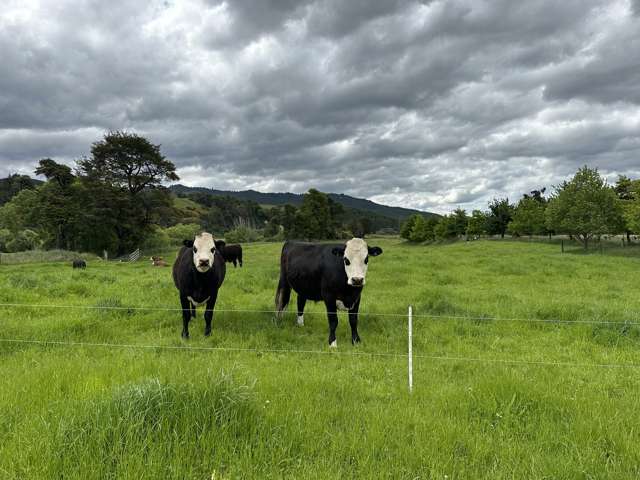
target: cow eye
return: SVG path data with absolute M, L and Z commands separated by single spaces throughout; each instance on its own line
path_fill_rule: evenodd
M 349 259 L 345 258 L 344 257 L 344 262 L 347 267 L 348 265 L 349 267 L 350 263 Z
M 193 250 L 194 251 L 192 252 L 197 253 L 197 249 L 194 245 Z
M 368 260 L 369 256 L 367 256 L 364 261 L 365 264 L 368 264 Z
M 211 248 L 211 253 L 215 253 L 215 248 Z

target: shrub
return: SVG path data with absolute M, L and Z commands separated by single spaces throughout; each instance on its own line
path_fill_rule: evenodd
M 27 230 L 21 231 L 6 242 L 6 250 L 9 252 L 18 252 L 30 250 L 33 250 L 40 247 L 43 243 L 38 233 L 32 230 Z
M 197 234 L 202 232 L 202 227 L 197 224 L 177 224 L 177 225 L 164 229 L 164 233 L 168 236 L 169 241 L 171 245 L 178 245 L 182 243 L 186 239 L 193 239 Z
M 260 240 L 260 235 L 258 231 L 252 228 L 244 226 L 239 226 L 225 233 L 225 241 L 228 243 L 241 243 L 254 242 Z

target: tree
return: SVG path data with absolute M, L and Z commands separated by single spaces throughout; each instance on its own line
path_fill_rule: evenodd
M 311 239 L 322 239 L 333 238 L 335 235 L 328 196 L 325 194 L 315 189 L 310 189 L 303 197 L 303 201 L 296 215 L 296 229 L 302 238 Z
M 512 218 L 513 206 L 509 202 L 507 197 L 503 199 L 493 199 L 489 204 L 489 215 L 487 219 L 487 230 L 490 235 L 494 235 L 499 234 L 503 239 L 507 228 L 507 227 Z
M 458 223 L 454 214 L 443 216 L 434 227 L 434 233 L 436 238 L 441 239 L 455 239 L 458 235 Z
M 456 208 L 451 216 L 452 228 L 456 237 L 460 237 L 465 235 L 466 233 L 469 219 L 467 215 L 465 210 L 460 208 Z
M 427 223 L 422 215 L 417 215 L 412 225 L 409 235 L 409 240 L 412 242 L 422 242 L 426 240 L 428 236 Z
M 620 201 L 623 212 L 623 216 L 625 224 L 625 231 L 627 239 L 627 242 L 631 243 L 631 233 L 636 232 L 640 232 L 638 228 L 638 224 L 634 219 L 636 215 L 637 205 L 636 199 L 640 199 L 640 180 L 633 180 L 623 175 L 620 175 L 614 187 L 617 196 Z
M 530 237 L 534 235 L 546 234 L 545 221 L 545 213 L 546 207 L 543 202 L 535 197 L 531 196 L 525 194 L 513 211 L 512 221 L 508 225 L 509 232 L 513 235 L 527 235 Z
M 66 165 L 60 164 L 49 158 L 39 160 L 39 166 L 35 169 L 35 174 L 46 176 L 47 180 L 56 182 L 61 189 L 64 189 L 70 186 L 73 182 L 75 178 L 70 167 Z
M 159 186 L 163 181 L 174 181 L 179 180 L 174 164 L 163 156 L 160 152 L 160 145 L 154 145 L 145 138 L 133 133 L 121 131 L 107 132 L 102 140 L 93 143 L 91 149 L 91 158 L 82 159 L 78 163 L 81 171 L 87 176 L 124 189 L 134 196 L 149 187 Z
M 423 215 L 415 214 L 409 217 L 402 225 L 400 229 L 400 237 L 409 240 L 414 225 L 419 217 Z
M 21 191 L 27 189 L 32 189 L 36 188 L 36 182 L 26 175 L 13 174 L 6 178 L 0 179 L 0 206 L 5 204 Z
M 603 234 L 620 232 L 623 227 L 622 220 L 622 210 L 615 191 L 607 185 L 605 180 L 599 175 L 598 170 L 585 166 L 579 170 L 570 181 L 562 183 L 556 190 L 547 208 L 546 215 L 546 223 L 548 228 L 571 235 L 575 238 L 587 249 L 590 239 Z
M 8 230 L 14 235 L 22 230 L 29 229 L 36 229 L 38 224 L 37 216 L 38 210 L 39 200 L 38 191 L 31 189 L 26 189 L 21 191 L 11 199 L 11 201 L 0 207 L 0 227 Z
M 468 221 L 466 234 L 472 236 L 478 236 L 483 235 L 487 233 L 487 221 L 488 215 L 480 210 L 473 210 L 472 215 Z

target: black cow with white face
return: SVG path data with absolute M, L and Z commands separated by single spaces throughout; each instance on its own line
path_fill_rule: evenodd
M 365 284 L 369 258 L 381 255 L 382 249 L 378 247 L 369 247 L 363 239 L 354 238 L 341 245 L 286 242 L 282 248 L 280 278 L 275 301 L 279 316 L 289 302 L 292 288 L 297 294 L 298 324 L 302 326 L 304 322 L 304 308 L 307 300 L 323 301 L 326 307 L 329 324 L 329 344 L 332 348 L 337 346 L 335 331 L 338 323 L 337 308 L 348 310 L 353 344 L 360 342 L 357 329 L 359 305 L 362 291 Z
M 215 240 L 211 234 L 205 232 L 196 236 L 194 240 L 185 240 L 178 254 L 173 267 L 173 275 L 174 283 L 179 291 L 183 321 L 182 338 L 189 338 L 188 324 L 191 318 L 195 318 L 197 306 L 206 304 L 204 316 L 205 320 L 204 336 L 210 336 L 213 317 L 213 310 L 216 302 L 218 291 L 224 281 L 226 270 L 224 258 L 219 251 L 224 247 L 224 242 Z

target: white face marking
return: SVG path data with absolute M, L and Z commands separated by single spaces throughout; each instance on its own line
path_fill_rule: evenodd
M 354 285 L 354 278 L 362 280 L 357 286 L 364 286 L 368 266 L 366 262 L 368 258 L 368 246 L 364 240 L 358 238 L 354 238 L 346 242 L 346 246 L 343 257 L 343 260 L 347 277 L 347 283 L 350 285 Z
M 196 268 L 199 272 L 204 273 L 213 267 L 215 247 L 215 242 L 213 236 L 209 233 L 204 232 L 196 236 L 193 245 L 193 261 Z
M 298 316 L 297 317 L 297 322 L 298 326 L 304 326 L 304 316 L 302 315 Z
M 334 341 L 330 343 L 330 348 L 337 348 L 337 340 L 334 340 Z

